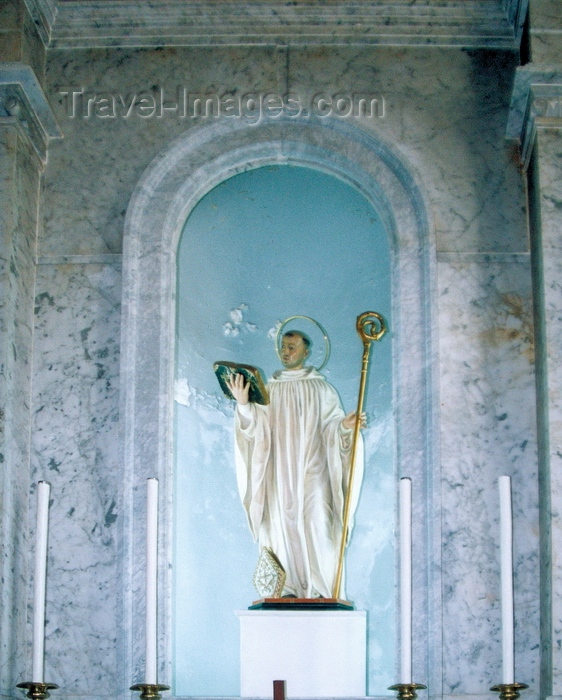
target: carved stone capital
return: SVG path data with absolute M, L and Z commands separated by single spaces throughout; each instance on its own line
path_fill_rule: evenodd
M 43 164 L 46 162 L 48 145 L 51 139 L 62 138 L 62 133 L 49 103 L 31 67 L 22 63 L 0 62 L 0 124 L 13 126 L 15 122 L 29 139 L 30 143 Z
M 506 133 L 507 138 L 519 140 L 521 150 L 521 157 L 525 167 L 527 167 L 538 127 L 539 128 L 562 128 L 562 66 L 535 66 L 531 64 L 517 69 L 512 95 L 509 118 Z

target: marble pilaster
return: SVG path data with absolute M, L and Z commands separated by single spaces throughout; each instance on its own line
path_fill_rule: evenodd
M 0 481 L 0 540 L 3 544 L 0 562 L 0 579 L 3 585 L 4 602 L 0 608 L 0 655 L 9 661 L 0 666 L 0 694 L 8 693 L 17 680 L 23 680 L 21 661 L 17 652 L 24 639 L 26 619 L 26 561 L 18 553 L 27 549 L 27 519 L 29 480 L 29 450 L 33 292 L 35 268 L 34 259 L 36 238 L 40 164 L 23 130 L 15 118 L 0 118 L 0 393 L 1 397 L 0 430 L 0 465 L 3 475 Z
M 560 317 L 562 305 L 562 289 L 560 282 L 562 267 L 562 248 L 560 234 L 562 221 L 562 66 L 538 64 L 520 69 L 515 85 L 510 124 L 520 127 L 511 134 L 519 136 L 527 169 L 528 181 L 535 325 L 536 329 L 538 438 L 541 545 L 541 695 L 562 697 L 562 564 L 559 553 L 562 549 L 562 482 L 560 475 L 562 455 L 562 327 Z M 552 11 L 552 4 L 542 3 L 543 17 Z
M 30 434 L 33 328 L 33 303 L 40 181 L 44 163 L 47 143 L 51 136 L 60 135 L 46 99 L 31 68 L 21 63 L 1 63 L 0 68 L 0 374 L 1 400 L 0 427 L 0 458 L 3 474 L 0 484 L 0 540 L 2 544 L 0 571 L 4 598 L 0 611 L 0 655 L 5 662 L 0 666 L 0 695 L 11 695 L 17 682 L 25 680 L 26 658 L 21 652 L 25 647 L 28 581 L 27 558 L 21 554 L 29 551 L 28 522 L 30 475 Z
M 545 604 L 544 613 L 545 654 L 543 683 L 550 686 L 550 695 L 562 696 L 562 585 L 561 581 L 562 565 L 559 554 L 562 544 L 562 481 L 561 477 L 562 405 L 560 397 L 562 389 L 562 353 L 560 317 L 559 310 L 562 305 L 562 292 L 560 284 L 562 261 L 560 237 L 562 192 L 562 169 L 560 165 L 562 154 L 562 119 L 557 129 L 537 127 L 532 168 L 534 184 L 532 188 L 533 226 L 533 246 L 535 278 L 536 314 L 539 322 L 538 353 L 537 361 L 539 374 L 538 395 L 541 435 L 539 456 L 541 468 L 541 493 L 543 501 L 543 578 L 542 594 Z

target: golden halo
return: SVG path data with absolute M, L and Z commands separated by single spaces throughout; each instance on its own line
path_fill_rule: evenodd
M 331 347 L 329 337 L 326 331 L 322 325 L 314 319 L 310 317 L 302 315 L 294 315 L 284 320 L 278 328 L 275 343 L 276 351 L 281 363 L 282 361 L 280 351 L 280 341 L 282 331 L 288 323 L 296 319 L 302 319 L 307 320 L 315 324 L 320 330 L 322 332 L 325 344 L 325 355 L 322 364 L 316 369 L 319 371 L 324 368 L 328 361 L 330 356 Z

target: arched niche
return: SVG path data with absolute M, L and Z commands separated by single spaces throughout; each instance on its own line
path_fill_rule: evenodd
M 123 440 L 122 519 L 122 589 L 120 665 L 124 692 L 132 678 L 141 678 L 144 661 L 144 520 L 145 478 L 156 475 L 160 480 L 159 666 L 162 683 L 171 678 L 172 608 L 172 533 L 173 476 L 172 472 L 176 267 L 176 248 L 186 220 L 197 202 L 219 183 L 240 172 L 270 164 L 293 164 L 320 170 L 340 178 L 355 187 L 374 206 L 391 238 L 392 260 L 394 371 L 394 405 L 397 451 L 397 476 L 411 476 L 414 489 L 414 677 L 429 679 L 431 694 L 440 694 L 438 664 L 433 661 L 440 658 L 439 580 L 440 534 L 438 527 L 438 466 L 432 406 L 436 399 L 432 370 L 434 330 L 432 326 L 433 272 L 433 242 L 423 197 L 413 172 L 395 150 L 374 136 L 339 120 L 269 120 L 255 125 L 227 119 L 187 131 L 155 159 L 145 171 L 132 196 L 126 217 L 123 259 L 123 306 L 121 375 Z
M 234 454 L 234 405 L 221 392 L 211 366 L 218 359 L 256 364 L 268 378 L 281 366 L 274 348 L 274 324 L 296 313 L 309 315 L 323 323 L 331 339 L 330 359 L 321 371 L 338 392 L 345 412 L 356 407 L 363 346 L 355 329 L 356 315 L 366 309 L 377 309 L 392 329 L 391 268 L 389 234 L 372 205 L 352 186 L 328 173 L 288 164 L 253 168 L 223 181 L 199 201 L 188 217 L 177 251 L 176 374 L 174 466 L 174 583 L 172 588 L 174 617 L 173 684 L 176 695 L 235 696 L 240 692 L 240 621 L 233 611 L 243 610 L 258 597 L 252 583 L 258 552 L 238 493 Z M 367 614 L 367 693 L 383 695 L 394 682 L 396 649 L 395 540 L 396 475 L 392 381 L 392 336 L 390 332 L 374 345 L 364 408 L 368 416 L 368 427 L 363 433 L 365 468 L 352 536 L 345 556 L 345 592 L 339 593 Z M 305 319 L 294 319 L 288 328 L 299 327 L 311 336 L 313 346 L 307 364 L 318 367 L 325 361 L 326 346 L 321 330 Z M 292 680 L 288 679 L 288 692 L 295 694 Z

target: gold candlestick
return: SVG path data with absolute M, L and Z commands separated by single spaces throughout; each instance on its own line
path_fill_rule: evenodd
M 519 683 L 514 683 L 510 684 L 499 684 L 494 686 L 489 690 L 500 693 L 500 700 L 516 700 L 520 695 L 519 691 L 528 688 L 528 685 Z
M 16 687 L 28 691 L 26 694 L 29 699 L 36 700 L 44 700 L 50 696 L 49 690 L 58 689 L 58 685 L 50 683 L 36 682 L 31 681 L 31 682 L 18 683 Z
M 397 697 L 401 700 L 415 700 L 417 696 L 416 690 L 426 689 L 426 686 L 421 684 L 413 683 L 405 684 L 407 683 L 401 683 L 389 687 L 389 689 L 397 691 Z
M 160 684 L 153 684 L 139 683 L 141 684 L 136 684 L 130 687 L 130 690 L 135 691 L 140 691 L 140 700 L 157 700 L 161 698 L 160 691 L 169 690 L 169 686 Z

